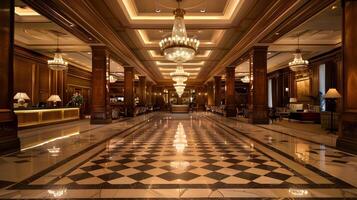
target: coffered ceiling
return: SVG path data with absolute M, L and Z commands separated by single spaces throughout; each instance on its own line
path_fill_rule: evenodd
M 200 47 L 195 59 L 184 64 L 185 70 L 190 73 L 189 83 L 202 82 L 206 79 L 209 72 L 219 60 L 242 36 L 258 17 L 258 13 L 263 10 L 268 3 L 265 1 L 251 0 L 247 1 L 241 0 L 184 0 L 180 6 L 186 10 L 185 20 L 188 36 L 199 39 L 200 41 Z M 159 83 L 164 83 L 171 82 L 169 74 L 175 70 L 176 64 L 165 60 L 160 51 L 159 46 L 160 40 L 171 35 L 171 31 L 174 17 L 172 12 L 178 6 L 175 0 L 104 0 L 106 6 L 99 2 L 91 1 L 94 7 L 100 8 L 97 10 L 109 23 L 121 38 L 127 43 L 130 48 L 144 65 L 148 69 L 152 72 L 155 80 Z
M 292 53 L 296 48 L 298 34 L 304 55 L 308 58 L 322 52 L 327 51 L 340 45 L 341 41 L 340 14 L 339 3 L 332 0 L 319 0 L 313 1 L 301 0 L 183 0 L 180 6 L 186 10 L 185 21 L 188 35 L 201 41 L 196 57 L 191 61 L 184 64 L 185 70 L 190 73 L 189 84 L 200 84 L 219 74 L 223 74 L 225 67 L 240 63 L 236 70 L 237 73 L 247 71 L 248 62 L 239 62 L 243 55 L 254 45 L 263 45 L 269 47 L 268 63 L 268 72 L 285 66 L 292 58 Z M 68 37 L 61 44 L 65 53 L 71 55 L 75 53 L 87 58 L 87 63 L 83 62 L 84 66 L 90 65 L 89 45 L 105 44 L 111 52 L 117 63 L 133 66 L 138 72 L 157 84 L 172 84 L 169 73 L 175 71 L 176 64 L 165 60 L 160 51 L 158 42 L 162 39 L 170 35 L 174 17 L 172 12 L 177 6 L 176 0 L 84 0 L 80 1 L 66 0 L 52 0 L 46 1 L 22 0 L 42 14 L 65 27 L 54 29 L 65 33 L 64 37 Z M 25 32 L 26 29 L 36 29 L 36 26 L 27 25 L 24 21 L 31 19 L 23 17 L 23 22 L 17 21 L 19 25 L 16 35 L 17 41 L 27 47 L 40 51 L 49 51 L 55 44 L 45 46 L 36 40 L 27 37 L 36 37 L 33 30 Z M 37 23 L 42 23 L 44 28 L 51 34 L 54 24 L 38 17 Z M 83 41 L 73 39 L 71 33 L 77 36 Z M 51 40 L 55 41 L 52 33 Z M 37 35 L 41 35 L 39 29 Z M 82 35 L 77 32 L 81 31 Z
M 73 65 L 88 71 L 91 71 L 91 66 L 92 58 L 90 46 L 86 43 L 76 37 L 72 34 L 35 11 L 21 1 L 16 1 L 15 6 L 15 44 L 22 47 L 23 47 L 37 52 L 52 58 L 57 47 L 57 38 L 59 43 L 59 47 L 62 53 L 64 59 Z M 112 59 L 111 61 L 111 71 L 116 72 L 123 72 L 123 67 Z
M 304 59 L 308 59 L 315 56 L 329 51 L 341 46 L 342 38 L 342 10 L 340 6 L 340 2 L 337 1 L 306 21 L 287 33 L 283 35 L 276 41 L 268 45 L 268 72 L 270 72 L 282 68 L 287 67 L 289 62 L 293 60 L 293 54 L 298 47 L 298 38 L 299 40 L 299 47 L 303 54 Z M 236 74 L 237 78 L 245 75 L 249 70 L 249 62 L 245 61 L 238 65 L 236 69 Z

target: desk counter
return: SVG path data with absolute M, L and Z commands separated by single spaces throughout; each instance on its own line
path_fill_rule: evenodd
M 80 109 L 78 108 L 57 108 L 55 109 L 39 109 L 19 110 L 15 110 L 15 114 L 17 115 L 18 121 L 18 127 L 20 128 L 44 125 L 55 123 L 59 123 L 72 120 L 76 120 L 80 118 Z

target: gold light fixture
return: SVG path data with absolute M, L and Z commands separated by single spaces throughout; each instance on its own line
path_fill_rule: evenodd
M 289 66 L 292 71 L 296 72 L 305 70 L 308 66 L 309 62 L 308 61 L 303 59 L 302 56 L 301 50 L 299 48 L 299 34 L 298 36 L 298 48 L 297 48 L 295 53 L 294 54 L 294 60 L 291 62 L 289 62 Z
M 181 84 L 185 82 L 185 80 L 186 82 L 189 76 L 189 73 L 185 72 L 182 65 L 178 65 L 175 72 L 170 73 L 170 75 L 175 82 L 177 83 L 181 83 Z
M 162 52 L 166 59 L 178 63 L 182 63 L 193 59 L 197 51 L 199 44 L 199 40 L 192 38 L 188 38 L 185 26 L 184 19 L 185 10 L 180 8 L 180 2 L 183 0 L 177 0 L 178 4 L 178 8 L 173 12 L 175 16 L 172 32 L 172 36 L 161 40 L 159 44 Z
M 67 62 L 63 60 L 61 52 L 59 48 L 59 35 L 57 32 L 57 48 L 53 59 L 52 60 L 48 60 L 48 66 L 51 70 L 60 71 L 67 70 L 68 66 L 68 62 Z

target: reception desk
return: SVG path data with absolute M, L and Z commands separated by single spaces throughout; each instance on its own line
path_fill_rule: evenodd
M 62 122 L 79 119 L 80 117 L 80 112 L 79 108 L 57 108 L 55 109 L 41 109 L 19 110 L 15 110 L 15 114 L 17 115 L 18 121 L 18 127 L 20 128 L 36 126 Z
M 171 112 L 174 113 L 188 113 L 189 111 L 189 106 L 187 105 L 172 105 L 171 108 Z

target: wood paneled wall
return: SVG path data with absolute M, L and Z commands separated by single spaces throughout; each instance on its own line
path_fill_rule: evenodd
M 325 64 L 326 76 L 325 75 L 326 85 L 326 91 L 331 87 L 335 87 L 339 91 L 343 91 L 342 84 L 342 55 L 341 48 L 336 48 L 336 49 L 318 56 L 309 59 L 310 64 L 308 69 L 304 71 L 295 73 L 291 73 L 288 67 L 272 72 L 268 74 L 268 78 L 273 80 L 273 106 L 284 106 L 289 103 L 289 97 L 296 97 L 298 101 L 302 103 L 319 105 L 319 68 L 321 64 Z M 341 110 L 341 105 L 338 103 L 338 110 Z M 289 88 L 289 92 L 285 92 L 285 88 Z
M 91 85 L 91 72 L 80 69 L 71 65 L 69 65 L 68 71 L 59 72 L 53 71 L 48 68 L 47 63 L 48 57 L 42 55 L 18 46 L 15 47 L 14 64 L 14 95 L 18 92 L 26 92 L 30 98 L 30 105 L 36 105 L 40 102 L 46 102 L 49 96 L 53 94 L 57 94 L 61 97 L 62 101 L 60 105 L 66 105 L 72 95 L 75 91 L 79 91 L 84 97 L 85 102 L 84 109 L 88 114 L 89 110 Z

